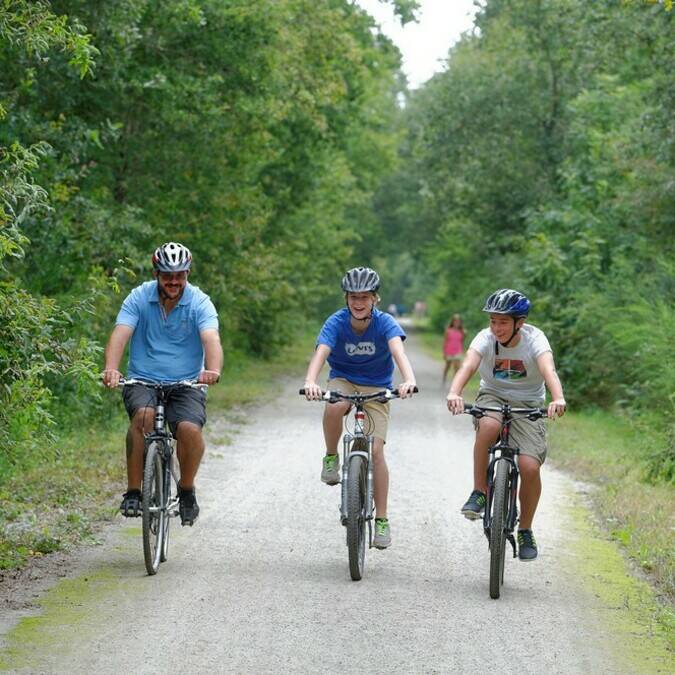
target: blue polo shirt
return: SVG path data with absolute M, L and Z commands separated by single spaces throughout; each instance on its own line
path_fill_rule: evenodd
M 218 320 L 215 308 L 209 297 L 198 288 L 188 283 L 180 300 L 166 317 L 160 302 L 156 281 L 149 281 L 133 289 L 124 301 L 115 324 L 134 327 L 129 350 L 128 377 L 170 382 L 186 379 L 196 379 L 204 366 L 204 353 L 199 333 L 206 329 L 218 329 Z
M 402 328 L 391 315 L 373 308 L 372 318 L 367 330 L 361 335 L 356 334 L 352 328 L 349 310 L 345 307 L 330 316 L 326 321 L 317 339 L 317 344 L 325 344 L 332 350 L 327 359 L 331 368 L 329 378 L 339 377 L 356 384 L 368 385 L 392 389 L 392 380 L 394 365 L 388 342 L 393 337 L 398 336 L 405 340 L 406 336 Z

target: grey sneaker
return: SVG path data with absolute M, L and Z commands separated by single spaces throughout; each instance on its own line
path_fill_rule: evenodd
M 373 538 L 373 547 L 380 549 L 387 549 L 391 544 L 391 533 L 388 519 L 384 518 L 375 518 L 375 534 Z
M 474 520 L 481 518 L 485 508 L 486 502 L 486 496 L 482 491 L 474 490 L 467 501 L 462 508 L 461 512 L 467 519 Z
M 531 529 L 519 529 L 517 534 L 518 548 L 518 553 L 520 561 L 530 561 L 536 559 L 538 554 L 537 545 L 533 533 Z
M 323 465 L 321 475 L 321 481 L 329 485 L 335 485 L 340 483 L 340 465 L 339 456 L 336 454 L 328 454 L 323 457 Z

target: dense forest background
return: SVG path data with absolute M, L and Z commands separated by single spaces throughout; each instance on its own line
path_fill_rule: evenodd
M 480 328 L 482 299 L 493 288 L 510 285 L 526 292 L 534 302 L 532 321 L 549 333 L 568 396 L 574 407 L 601 406 L 628 416 L 643 429 L 651 480 L 672 481 L 675 475 L 675 376 L 672 368 L 675 219 L 675 95 L 672 8 L 669 2 L 606 0 L 481 0 L 473 29 L 451 50 L 447 68 L 414 93 L 407 90 L 397 48 L 375 28 L 373 20 L 351 0 L 11 0 L 0 5 L 0 474 L 7 477 L 49 453 L 56 431 L 106 416 L 98 383 L 103 345 L 125 292 L 150 276 L 149 254 L 161 241 L 178 240 L 192 248 L 196 260 L 192 281 L 210 293 L 219 310 L 227 360 L 248 352 L 264 358 L 292 337 L 304 318 L 317 318 L 340 302 L 336 284 L 347 265 L 369 263 L 382 271 L 385 303 L 428 300 L 433 324 L 439 329 L 453 311 L 463 312 L 471 328 Z M 403 22 L 413 19 L 413 0 L 390 0 Z

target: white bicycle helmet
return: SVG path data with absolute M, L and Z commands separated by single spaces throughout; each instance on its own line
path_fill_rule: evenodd
M 191 270 L 192 256 L 190 250 L 186 247 L 179 243 L 169 242 L 162 245 L 155 250 L 152 259 L 153 268 L 160 272 L 178 272 Z

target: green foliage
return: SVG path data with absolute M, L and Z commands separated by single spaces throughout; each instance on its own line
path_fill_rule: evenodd
M 495 287 L 518 287 L 530 295 L 535 305 L 530 319 L 549 334 L 568 399 L 574 407 L 598 405 L 624 412 L 651 440 L 648 470 L 652 478 L 672 482 L 675 459 L 674 417 L 675 375 L 666 365 L 672 344 L 675 289 L 675 125 L 673 121 L 672 52 L 672 12 L 663 3 L 617 2 L 492 0 L 482 3 L 476 21 L 480 32 L 462 39 L 451 52 L 448 68 L 413 95 L 405 112 L 409 138 L 401 145 L 401 185 L 393 193 L 388 185 L 386 216 L 393 225 L 392 246 L 413 241 L 421 269 L 431 270 L 436 282 L 429 294 L 433 325 L 441 327 L 451 312 L 460 311 L 471 326 L 479 327 L 482 298 Z
M 1 436 L 5 466 L 49 453 L 46 433 L 103 414 L 95 382 L 99 347 L 110 330 L 123 295 L 148 275 L 150 253 L 161 241 L 179 240 L 193 249 L 195 264 L 191 280 L 211 295 L 219 309 L 226 354 L 276 352 L 305 316 L 311 315 L 334 286 L 356 247 L 377 228 L 371 199 L 381 177 L 395 164 L 398 137 L 396 99 L 400 89 L 399 54 L 390 42 L 372 31 L 372 18 L 348 0 L 312 2 L 308 0 L 192 0 L 93 2 L 66 0 L 16 1 L 0 4 L 0 212 L 0 300 L 13 334 L 0 337 L 3 415 Z M 393 0 L 402 22 L 412 19 L 417 3 L 412 0 Z

